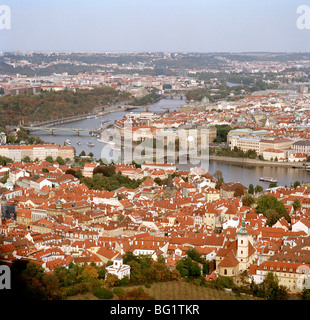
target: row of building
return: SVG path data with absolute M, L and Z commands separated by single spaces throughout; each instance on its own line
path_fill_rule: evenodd
M 38 145 L 0 145 L 0 156 L 6 157 L 13 160 L 15 162 L 21 162 L 25 157 L 29 157 L 31 161 L 36 161 L 44 160 L 50 156 L 55 160 L 59 157 L 66 159 L 74 160 L 75 154 L 75 149 L 70 146 L 62 146 L 55 144 L 42 144 Z

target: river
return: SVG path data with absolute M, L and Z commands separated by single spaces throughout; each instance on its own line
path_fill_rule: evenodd
M 259 181 L 259 177 L 275 177 L 278 181 L 278 185 L 284 186 L 288 186 L 297 180 L 301 182 L 306 182 L 310 181 L 310 172 L 303 170 L 284 167 L 248 165 L 219 162 L 213 160 L 197 165 L 205 168 L 210 174 L 214 174 L 218 170 L 222 171 L 225 182 L 239 182 L 248 187 L 251 182 L 254 186 L 258 184 L 266 188 L 270 183 Z M 77 137 L 73 131 L 55 131 L 53 136 L 44 131 L 35 131 L 30 134 L 40 137 L 43 141 L 56 143 L 63 146 L 68 138 L 71 142 L 71 144 L 76 150 L 78 156 L 83 150 L 88 155 L 91 151 L 97 159 L 101 158 L 103 147 L 107 150 L 107 145 L 98 142 L 96 137 L 91 137 L 88 132 L 82 132 Z M 113 122 L 118 119 L 122 119 L 127 112 L 122 111 L 103 116 L 99 116 L 95 118 L 87 119 L 55 126 L 65 128 L 76 128 L 97 129 L 100 127 L 101 121 L 109 119 Z M 179 106 L 185 103 L 185 100 L 175 99 L 163 99 L 148 108 L 150 112 L 164 112 L 162 106 L 172 110 L 178 110 Z M 189 163 L 185 165 L 176 165 L 181 170 L 187 170 L 195 165 Z M 130 112 L 142 112 L 142 109 L 136 109 Z M 94 143 L 94 148 L 87 145 L 88 142 Z M 106 123 L 102 126 L 106 126 L 110 123 Z M 81 143 L 79 146 L 77 142 Z

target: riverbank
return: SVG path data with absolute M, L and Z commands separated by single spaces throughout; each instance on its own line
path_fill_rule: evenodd
M 297 166 L 310 165 L 310 163 L 308 162 L 297 162 L 299 163 L 291 162 L 283 162 L 269 161 L 254 159 L 244 158 L 232 157 L 218 156 L 214 155 L 210 155 L 210 160 L 214 161 L 230 163 L 235 163 L 239 165 L 260 166 L 284 167 L 288 167 L 293 168 L 291 167 Z
M 68 123 L 71 122 L 75 122 L 86 119 L 93 116 L 102 116 L 110 114 L 115 112 L 124 111 L 124 107 L 120 108 L 119 107 L 127 104 L 127 102 L 125 102 L 120 105 L 121 104 L 117 104 L 109 106 L 104 106 L 104 111 L 101 111 L 98 109 L 90 113 L 77 115 L 76 116 L 60 118 L 61 119 L 55 119 L 47 121 L 41 122 L 35 122 L 30 125 L 31 126 L 37 127 L 44 126 L 54 126 L 60 124 Z
M 250 184 L 257 185 L 261 185 L 265 188 L 268 188 L 269 183 L 260 181 L 260 177 L 273 177 L 278 180 L 278 184 L 283 186 L 292 184 L 297 180 L 301 182 L 306 182 L 310 181 L 310 171 L 292 168 L 293 165 L 300 165 L 300 163 L 281 164 L 274 162 L 268 166 L 268 161 L 256 161 L 256 164 L 253 164 L 253 160 L 249 160 L 237 158 L 232 159 L 233 162 L 229 162 L 227 157 L 221 157 L 222 161 L 211 160 L 207 159 L 202 160 L 197 164 L 190 160 L 183 164 L 177 163 L 177 167 L 181 170 L 187 171 L 194 167 L 198 167 L 203 168 L 212 175 L 217 171 L 221 171 L 225 181 L 239 182 L 246 186 Z M 60 131 L 53 135 L 49 135 L 46 131 L 37 131 L 30 134 L 34 136 L 38 136 L 47 143 L 56 143 L 60 145 L 64 145 L 66 140 L 70 138 L 71 145 L 75 147 L 77 155 L 84 151 L 86 154 L 93 153 L 95 159 L 111 159 L 110 149 L 107 145 L 97 141 L 97 137 L 90 136 L 88 132 L 81 132 L 79 136 L 75 135 L 74 131 Z M 92 117 L 71 124 L 70 128 L 99 128 L 102 120 L 108 119 L 112 122 L 122 119 L 128 112 L 120 108 L 108 109 L 109 107 L 104 110 L 104 116 Z M 170 109 L 177 109 L 183 101 L 178 99 L 163 99 L 151 106 L 155 111 L 158 107 L 158 112 L 162 112 L 162 107 Z M 63 124 L 58 127 L 68 128 L 68 124 Z M 87 143 L 92 142 L 95 146 L 91 148 Z M 139 109 L 130 112 L 140 112 Z M 116 111 L 114 114 L 112 111 Z
M 125 105 L 129 105 L 138 109 L 149 106 L 153 105 L 153 104 L 158 102 L 163 99 L 163 97 L 159 97 L 158 99 L 145 105 L 138 105 L 136 106 L 130 103 L 134 102 L 132 100 L 124 101 L 121 103 L 116 104 L 108 106 L 103 106 L 105 111 L 101 111 L 102 107 L 102 105 L 100 108 L 96 108 L 91 112 L 86 114 L 82 114 L 70 117 L 66 117 L 58 119 L 56 119 L 40 122 L 34 122 L 30 124 L 30 126 L 37 127 L 43 126 L 47 126 L 51 127 L 60 124 L 75 122 L 86 119 L 93 116 L 104 116 L 113 113 L 123 111 L 125 110 L 123 106 Z

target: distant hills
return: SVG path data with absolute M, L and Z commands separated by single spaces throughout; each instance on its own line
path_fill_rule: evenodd
M 142 52 L 134 53 L 35 53 L 27 54 L 6 52 L 0 58 L 0 74 L 14 75 L 18 73 L 29 76 L 46 76 L 55 73 L 67 73 L 73 75 L 80 73 L 105 72 L 117 72 L 121 69 L 123 73 L 133 73 L 137 72 L 154 75 L 156 68 L 160 67 L 165 69 L 167 75 L 173 74 L 177 70 L 200 68 L 213 68 L 225 66 L 225 61 L 218 59 L 220 57 L 242 62 L 265 61 L 277 61 L 281 62 L 303 60 L 310 60 L 310 53 L 260 52 L 226 53 L 198 53 L 194 52 L 186 53 L 144 53 Z M 19 61 L 26 60 L 30 63 L 22 67 L 18 66 L 14 67 L 7 60 Z M 134 67 L 131 70 L 121 67 L 124 65 L 130 65 Z M 149 68 L 138 68 L 142 66 L 146 66 Z

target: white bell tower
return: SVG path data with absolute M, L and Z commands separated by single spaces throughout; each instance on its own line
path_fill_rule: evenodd
M 241 271 L 247 269 L 247 266 L 249 258 L 249 238 L 245 225 L 245 221 L 243 216 L 242 220 L 242 224 L 240 229 L 238 230 L 237 235 L 237 258 L 239 261 L 239 270 Z

